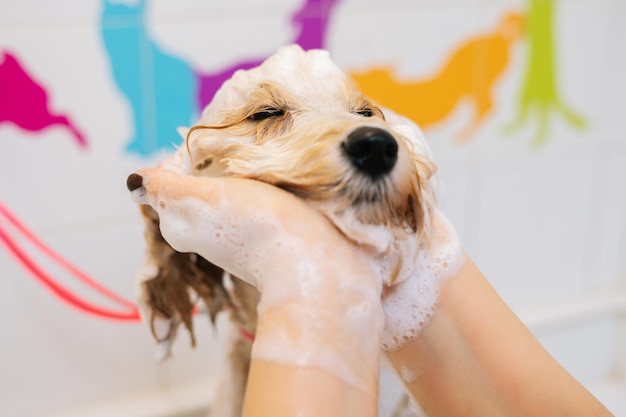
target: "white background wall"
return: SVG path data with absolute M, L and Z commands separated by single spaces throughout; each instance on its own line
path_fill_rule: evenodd
M 444 189 L 443 206 L 459 232 L 465 247 L 507 302 L 530 324 L 547 348 L 573 373 L 612 407 L 625 415 L 626 330 L 623 297 L 626 288 L 626 135 L 623 122 L 626 111 L 626 0 L 559 0 L 555 17 L 557 52 L 557 79 L 563 98 L 587 119 L 587 129 L 577 130 L 558 116 L 551 116 L 548 142 L 542 147 L 531 146 L 532 124 L 513 136 L 504 135 L 501 128 L 515 117 L 517 95 L 522 82 L 527 49 L 523 42 L 514 47 L 513 60 L 494 90 L 495 109 L 474 138 L 461 146 L 451 139 L 470 118 L 471 108 L 462 104 L 445 122 L 427 130 Z M 34 133 L 0 121 L 0 202 L 6 204 L 52 248 L 116 292 L 134 298 L 133 279 L 143 254 L 142 224 L 125 188 L 125 177 L 137 167 L 153 165 L 160 155 L 145 158 L 123 151 L 133 128 L 129 105 L 114 82 L 99 33 L 100 2 L 71 0 L 0 2 L 0 51 L 11 51 L 38 81 L 48 87 L 50 108 L 69 114 L 90 140 L 89 149 L 79 149 L 63 128 L 52 128 Z M 149 392 L 171 393 L 184 384 L 208 390 L 204 382 L 216 364 L 211 355 L 215 342 L 207 319 L 198 319 L 199 347 L 192 351 L 183 335 L 175 349 L 175 360 L 159 365 L 153 358 L 154 345 L 147 329 L 140 324 L 110 322 L 78 313 L 45 291 L 0 245 L 0 328 L 4 329 L 0 351 L 0 415 L 16 417 L 46 415 L 89 404 L 141 398 L 150 403 Z M 337 63 L 347 71 L 393 61 L 403 75 L 424 77 L 438 69 L 451 50 L 471 36 L 490 30 L 506 11 L 526 8 L 522 0 L 369 1 L 342 0 L 331 19 L 327 45 Z M 147 2 L 150 34 L 161 47 L 209 73 L 243 58 L 267 55 L 294 36 L 288 19 L 301 2 L 285 0 L 251 1 L 155 0 Z M 72 286 L 72 278 L 53 265 L 45 264 L 55 275 Z M 191 399 L 172 397 L 181 404 Z

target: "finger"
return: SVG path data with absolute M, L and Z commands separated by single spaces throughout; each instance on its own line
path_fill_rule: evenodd
M 142 169 L 130 174 L 127 180 L 127 186 L 135 203 L 150 206 L 157 212 L 159 219 L 159 228 L 164 239 L 176 250 L 180 252 L 194 252 L 199 253 L 210 261 L 215 263 L 218 251 L 216 249 L 219 234 L 213 232 L 225 222 L 217 220 L 220 213 L 213 208 L 218 197 L 216 181 L 209 178 L 200 178 L 179 174 L 163 169 Z
M 136 203 L 149 205 L 157 212 L 159 219 L 159 226 L 162 236 L 176 251 L 197 253 L 212 263 L 255 285 L 254 275 L 259 266 L 252 264 L 252 259 L 267 259 L 259 253 L 267 250 L 263 243 L 270 239 L 277 233 L 276 222 L 268 221 L 272 216 L 270 199 L 264 199 L 260 195 L 272 194 L 274 187 L 250 180 L 196 177 L 176 173 L 162 169 L 142 169 L 128 176 L 127 185 Z M 265 201 L 264 210 L 259 211 L 255 203 L 261 201 Z
M 157 204 L 163 204 L 167 200 L 171 201 L 178 200 L 188 197 L 197 198 L 203 200 L 207 203 L 211 203 L 217 201 L 222 196 L 220 182 L 210 178 L 203 178 L 186 175 L 182 175 L 165 169 L 141 169 L 129 176 L 127 180 L 127 186 L 134 201 L 138 204 L 146 204 L 152 206 L 155 210 Z
M 143 200 L 145 196 L 145 190 L 143 186 L 143 178 L 140 174 L 132 173 L 127 179 L 127 189 L 131 192 L 131 196 L 134 202 L 138 204 L 144 204 Z

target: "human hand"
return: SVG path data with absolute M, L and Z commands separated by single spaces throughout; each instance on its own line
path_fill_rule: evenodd
M 269 184 L 237 178 L 200 178 L 170 172 L 167 165 L 163 168 L 138 171 L 138 177 L 129 177 L 129 183 L 134 183 L 133 197 L 137 203 L 150 205 L 159 213 L 161 231 L 165 239 L 179 252 L 197 252 L 204 258 L 256 286 L 264 294 L 259 313 L 269 304 L 276 304 L 278 293 L 285 300 L 305 287 L 309 289 L 307 303 L 331 321 L 341 319 L 344 300 L 337 299 L 338 295 L 369 294 L 368 305 L 381 304 L 380 299 L 373 301 L 372 294 L 380 293 L 382 283 L 371 275 L 367 259 L 360 250 L 344 238 L 330 222 L 304 201 Z M 382 309 L 384 313 L 384 330 L 381 335 L 383 350 L 396 350 L 409 340 L 414 339 L 429 320 L 437 306 L 440 288 L 446 280 L 460 269 L 465 258 L 454 229 L 442 213 L 435 209 L 432 214 L 426 241 L 421 243 L 421 248 L 406 279 L 382 289 Z M 272 338 L 281 338 L 275 326 Z M 338 310 L 333 312 L 330 305 L 338 306 Z M 312 284 L 319 276 L 325 279 Z M 375 325 L 380 318 L 371 321 Z
M 256 286 L 262 294 L 258 309 L 259 319 L 252 357 L 299 366 L 320 368 L 354 386 L 373 395 L 377 390 L 379 339 L 382 323 L 380 300 L 381 282 L 372 272 L 366 258 L 324 217 L 304 201 L 274 186 L 251 180 L 232 178 L 203 178 L 177 174 L 165 168 L 141 170 L 129 177 L 128 184 L 136 203 L 150 205 L 159 215 L 161 233 L 168 243 L 179 252 L 195 252 L 216 265 Z
M 365 274 L 367 267 L 354 246 L 341 237 L 332 224 L 306 203 L 289 193 L 267 184 L 251 180 L 232 178 L 202 178 L 179 174 L 163 168 L 139 170 L 129 177 L 128 185 L 135 203 L 149 205 L 159 214 L 161 231 L 165 239 L 179 252 L 196 252 L 212 262 L 260 289 L 276 270 L 280 270 L 292 263 L 313 262 L 320 266 L 332 263 L 332 269 L 341 274 L 356 269 Z
M 452 225 L 441 211 L 434 209 L 430 221 L 430 227 L 425 241 L 420 243 L 420 250 L 413 264 L 411 272 L 406 279 L 392 285 L 384 287 L 382 300 L 385 322 L 382 340 L 382 349 L 389 351 L 398 350 L 407 342 L 417 337 L 424 326 L 428 323 L 438 304 L 441 289 L 445 282 L 458 273 L 465 262 L 466 258 L 456 233 Z

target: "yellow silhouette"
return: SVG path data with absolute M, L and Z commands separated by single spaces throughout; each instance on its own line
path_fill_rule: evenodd
M 580 129 L 585 127 L 586 123 L 584 118 L 576 112 L 565 102 L 560 93 L 557 83 L 553 17 L 556 0 L 529 0 L 528 5 L 527 19 L 528 57 L 526 61 L 526 72 L 523 86 L 519 98 L 519 112 L 517 118 L 505 128 L 505 132 L 512 133 L 524 126 L 528 122 L 532 122 L 533 117 L 537 122 L 538 130 L 532 142 L 537 146 L 545 145 L 548 140 L 550 116 L 554 114 L 560 114 L 567 122 Z
M 523 14 L 511 13 L 503 17 L 494 32 L 471 39 L 452 54 L 440 71 L 427 79 L 399 79 L 392 68 L 378 67 L 362 72 L 351 72 L 350 76 L 355 81 L 362 92 L 382 105 L 406 116 L 425 128 L 441 121 L 451 114 L 462 100 L 468 100 L 475 108 L 475 113 L 469 125 L 460 132 L 458 139 L 462 141 L 468 139 L 474 132 L 493 108 L 492 91 L 495 83 L 505 70 L 510 60 L 510 51 L 514 42 L 522 37 L 524 22 Z

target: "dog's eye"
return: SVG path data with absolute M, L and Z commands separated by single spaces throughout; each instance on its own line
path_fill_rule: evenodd
M 249 120 L 256 121 L 260 121 L 273 117 L 279 117 L 284 115 L 284 110 L 278 109 L 264 109 L 264 110 L 254 113 L 248 117 Z
M 362 116 L 367 117 L 373 117 L 373 113 L 372 109 L 366 108 L 367 109 L 362 109 L 357 111 L 356 113 Z

